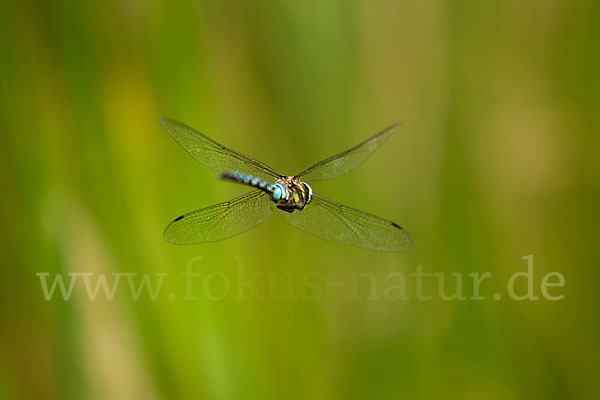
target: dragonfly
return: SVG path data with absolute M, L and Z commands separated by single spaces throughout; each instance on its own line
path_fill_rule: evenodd
M 321 161 L 293 176 L 279 174 L 266 164 L 220 145 L 203 134 L 180 122 L 162 118 L 161 123 L 167 133 L 199 163 L 219 173 L 221 179 L 239 183 L 252 187 L 252 191 L 231 200 L 194 211 L 175 218 L 164 230 L 164 240 L 174 244 L 196 244 L 226 239 L 246 231 L 264 221 L 277 208 L 286 222 L 318 238 L 339 244 L 355 246 L 378 251 L 401 252 L 413 248 L 413 239 L 409 233 L 396 223 L 338 203 L 313 192 L 312 188 L 307 182 L 336 178 L 349 172 L 360 164 L 387 139 L 402 123 L 396 123 L 352 148 Z

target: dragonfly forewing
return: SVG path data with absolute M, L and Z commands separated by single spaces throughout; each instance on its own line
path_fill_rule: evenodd
M 369 155 L 377 149 L 401 124 L 400 122 L 390 126 L 379 133 L 350 149 L 328 158 L 310 167 L 297 175 L 304 181 L 313 181 L 334 178 L 345 174 L 354 169 L 370 156 Z
M 242 154 L 229 149 L 221 145 L 190 127 L 180 122 L 168 119 L 161 119 L 161 123 L 170 136 L 178 143 L 195 159 L 203 165 L 211 169 L 220 173 L 235 171 L 246 173 L 267 180 L 271 180 L 281 177 L 274 170 L 263 163 Z

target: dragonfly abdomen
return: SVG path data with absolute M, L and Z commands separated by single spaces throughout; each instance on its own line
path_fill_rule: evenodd
M 260 189 L 269 193 L 273 191 L 273 185 L 262 179 L 253 176 L 249 174 L 233 171 L 231 172 L 226 172 L 221 175 L 221 179 L 231 180 L 240 183 L 259 188 Z

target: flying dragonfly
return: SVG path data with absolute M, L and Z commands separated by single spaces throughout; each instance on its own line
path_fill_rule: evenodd
M 307 181 L 331 179 L 347 173 L 357 167 L 399 127 L 400 123 L 394 124 L 354 147 L 324 160 L 293 176 L 281 175 L 263 163 L 224 147 L 183 123 L 168 119 L 161 119 L 161 123 L 169 135 L 187 151 L 199 163 L 219 173 L 222 179 L 240 183 L 255 189 L 232 200 L 194 211 L 175 218 L 164 230 L 164 240 L 176 244 L 195 244 L 222 240 L 244 232 L 264 221 L 273 211 L 273 205 L 279 210 L 282 217 L 290 224 L 318 238 L 345 245 L 352 245 L 378 251 L 396 252 L 405 251 L 413 247 L 413 240 L 410 234 L 396 223 L 343 205 L 314 193 Z

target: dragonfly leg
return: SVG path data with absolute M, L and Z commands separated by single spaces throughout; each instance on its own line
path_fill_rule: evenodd
M 277 208 L 281 210 L 285 211 L 289 213 L 292 213 L 297 209 L 292 207 L 287 207 L 283 205 L 277 205 Z

